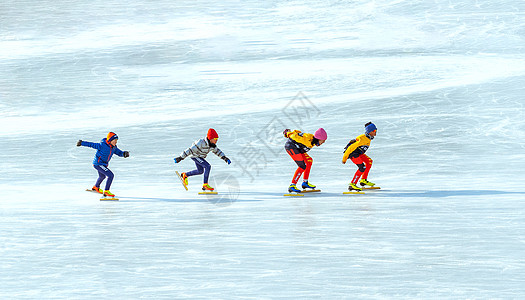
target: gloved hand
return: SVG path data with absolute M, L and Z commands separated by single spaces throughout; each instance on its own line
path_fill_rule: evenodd
M 128 151 L 124 151 L 123 153 L 123 157 L 125 158 L 129 157 L 129 152 Z
M 225 156 L 225 157 L 222 158 L 226 163 L 231 164 L 231 163 L 230 159 Z
M 291 131 L 290 129 L 285 129 L 283 132 L 284 137 L 287 137 L 287 133 Z
M 174 158 L 175 163 L 178 163 L 184 159 L 180 157 L 175 157 L 177 158 Z
M 82 142 L 82 140 L 78 140 L 78 142 L 76 144 L 77 147 L 80 147 Z

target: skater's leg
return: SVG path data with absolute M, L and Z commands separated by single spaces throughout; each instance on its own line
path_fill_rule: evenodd
M 211 166 L 207 161 L 203 159 L 204 174 L 203 183 L 206 184 L 208 183 L 209 179 L 209 175 L 211 170 Z
M 298 167 L 295 172 L 292 180 L 292 184 L 297 184 L 297 183 L 301 177 L 304 171 L 304 168 Z
M 99 171 L 99 175 L 101 172 L 107 179 L 106 183 L 105 188 L 106 191 L 110 190 L 110 189 L 114 176 L 113 172 L 108 168 L 105 166 L 100 165 L 102 166 L 98 166 L 94 167 Z
M 352 179 L 351 183 L 357 184 L 362 174 L 366 171 L 366 167 L 365 164 L 362 159 L 360 155 L 359 157 L 350 159 L 358 166 L 358 169 L 354 175 L 353 179 Z
M 105 189 L 107 191 L 109 191 L 113 180 L 114 176 L 113 172 L 111 170 L 107 169 L 108 173 L 107 171 L 107 177 Z
M 313 162 L 313 160 L 308 154 L 304 153 L 303 155 L 306 166 L 304 173 L 303 178 L 304 181 L 308 181 L 310 172 Z
M 354 175 L 353 179 L 352 179 L 351 183 L 356 184 L 358 183 L 360 176 L 361 178 L 362 172 L 358 169 Z
M 194 162 L 196 166 L 197 169 L 187 172 L 186 173 L 186 174 L 188 177 L 196 175 L 199 175 L 204 173 L 204 166 L 203 168 L 201 161 L 203 160 L 200 158 L 191 158 Z
M 102 182 L 106 177 L 103 170 L 99 167 L 101 166 L 94 165 L 94 167 L 97 171 L 99 175 L 99 176 L 95 184 L 95 187 L 100 188 L 100 186 Z
M 365 165 L 365 170 L 363 173 L 362 178 L 366 180 L 367 180 L 368 176 L 369 173 L 372 166 L 373 161 L 371 158 L 364 154 L 363 154 L 360 156 L 362 160 Z
M 209 176 L 211 168 L 211 166 L 205 159 L 201 158 L 192 158 L 196 165 L 197 169 L 186 173 L 186 174 L 189 178 L 189 176 L 199 175 L 204 173 L 204 183 L 208 183 Z
M 292 184 L 297 184 L 298 181 L 307 167 L 307 166 L 304 160 L 304 155 L 301 153 L 297 153 L 292 149 L 287 149 L 287 152 L 295 162 L 296 163 L 298 167 L 295 172 L 292 180 Z

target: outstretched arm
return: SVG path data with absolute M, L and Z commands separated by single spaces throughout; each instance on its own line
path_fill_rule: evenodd
M 226 156 L 218 147 L 216 147 L 212 149 L 212 153 L 213 152 L 219 157 L 222 159 Z
M 115 154 L 118 156 L 126 158 L 127 157 L 129 157 L 129 152 L 127 151 L 123 151 L 118 148 L 115 149 Z
M 174 158 L 175 163 L 178 163 L 185 159 L 185 158 L 189 156 L 195 152 L 198 151 L 198 146 L 195 144 L 194 144 L 188 148 L 181 153 L 180 156 Z
M 231 162 L 229 158 L 227 157 L 226 156 L 219 148 L 215 147 L 212 151 L 219 157 L 227 163 L 230 164 Z
M 197 150 L 195 146 L 193 145 L 182 152 L 179 157 L 182 159 L 183 159 L 189 156 L 194 153 L 194 150 Z
M 94 143 L 80 140 L 77 142 L 77 146 L 83 146 L 93 148 L 99 150 L 100 148 L 100 143 Z

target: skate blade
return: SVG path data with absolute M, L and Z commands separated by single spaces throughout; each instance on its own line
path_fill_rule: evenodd
M 213 192 L 200 192 L 197 194 L 202 195 L 216 195 L 219 193 L 217 192 L 211 191 Z
M 295 193 L 288 193 L 290 194 L 285 194 L 282 196 L 296 197 L 300 197 L 304 196 L 303 194 Z
M 187 186 L 184 182 L 184 181 L 182 177 L 178 171 L 176 171 L 176 173 L 182 184 L 185 189 L 188 190 L 188 187 Z
M 365 192 L 359 191 L 350 191 L 346 192 L 344 192 L 342 193 L 346 195 L 349 194 L 365 194 Z
M 305 193 L 316 192 L 321 192 L 321 190 L 319 189 L 314 189 L 306 190 L 307 189 L 303 190 L 302 189 L 301 193 Z
M 99 201 L 118 201 L 119 199 L 120 198 L 110 197 L 104 197 L 99 199 L 101 200 Z

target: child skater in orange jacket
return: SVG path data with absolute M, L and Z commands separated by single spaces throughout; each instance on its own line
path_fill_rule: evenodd
M 365 154 L 369 147 L 372 139 L 376 136 L 377 128 L 372 122 L 365 123 L 365 134 L 360 135 L 355 139 L 352 140 L 347 144 L 342 161 L 344 165 L 348 158 L 357 165 L 358 169 L 349 185 L 349 190 L 361 191 L 363 189 L 356 185 L 359 182 L 361 186 L 373 186 L 376 184 L 367 180 L 372 164 L 372 159 Z
M 304 133 L 298 130 L 291 131 L 290 129 L 286 129 L 283 133 L 288 139 L 285 145 L 285 148 L 287 152 L 295 162 L 298 167 L 293 177 L 292 182 L 288 190 L 290 192 L 301 192 L 301 190 L 297 189 L 296 185 L 301 176 L 303 175 L 303 182 L 301 186 L 304 189 L 308 188 L 313 189 L 317 186 L 308 183 L 309 175 L 313 160 L 307 153 L 312 147 L 321 145 L 327 140 L 327 133 L 323 128 L 319 128 L 314 134 Z

